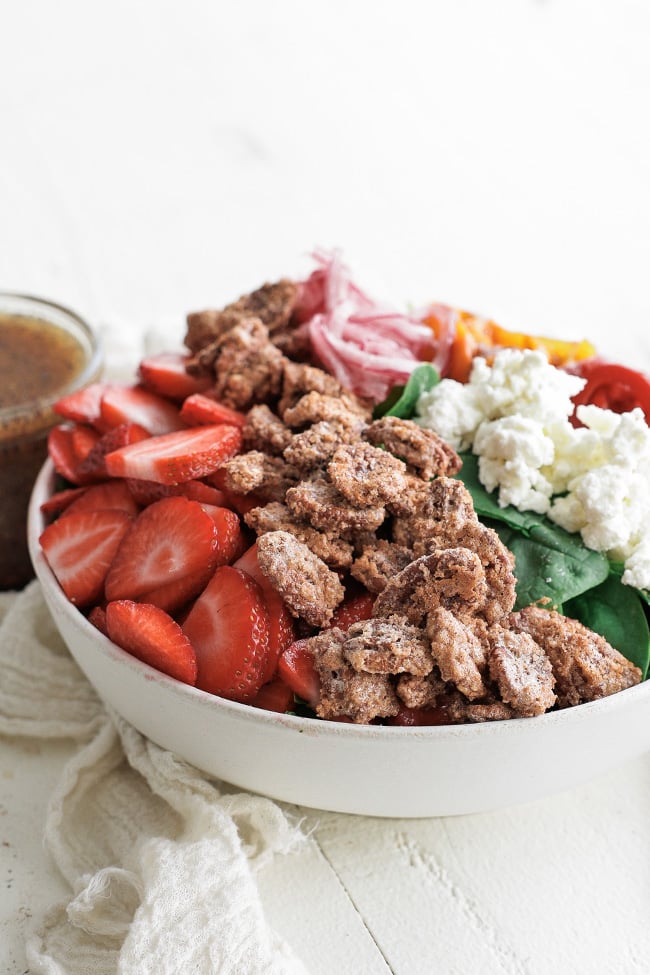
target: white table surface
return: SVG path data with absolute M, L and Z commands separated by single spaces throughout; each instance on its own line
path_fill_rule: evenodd
M 340 246 L 362 287 L 399 305 L 437 299 L 489 314 L 507 327 L 594 340 L 602 352 L 650 371 L 650 183 L 650 8 L 645 0 L 458 0 L 454 3 L 332 0 L 327 4 L 140 0 L 91 5 L 80 0 L 24 0 L 3 8 L 0 28 L 0 288 L 37 293 L 76 307 L 105 331 L 115 352 L 108 367 L 119 372 L 138 359 L 147 333 L 181 336 L 186 311 L 225 302 L 269 279 L 309 269 L 305 256 L 315 245 Z M 261 879 L 267 913 L 315 973 L 528 975 L 650 972 L 650 758 L 646 756 L 580 788 L 521 807 L 455 819 L 385 821 L 325 814 L 314 818 L 314 842 L 300 854 L 277 859 Z M 0 972 L 19 975 L 27 970 L 21 940 L 31 915 L 65 893 L 40 841 L 47 800 L 72 746 L 66 742 L 43 745 L 0 738 Z

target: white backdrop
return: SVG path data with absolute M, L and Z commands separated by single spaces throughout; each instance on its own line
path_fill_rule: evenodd
M 145 325 L 203 304 L 225 301 L 261 281 L 300 268 L 302 256 L 316 244 L 340 246 L 358 276 L 375 292 L 399 303 L 434 298 L 484 312 L 513 327 L 579 336 L 597 330 L 618 349 L 626 324 L 649 320 L 650 298 L 644 282 L 650 249 L 649 16 L 645 0 L 458 0 L 442 3 L 335 0 L 319 5 L 292 0 L 274 2 L 114 2 L 22 0 L 3 15 L 0 69 L 1 156 L 0 161 L 0 281 L 3 286 L 50 294 L 106 321 L 116 315 Z

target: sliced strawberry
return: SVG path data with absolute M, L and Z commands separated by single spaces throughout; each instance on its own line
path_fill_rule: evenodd
M 204 504 L 220 507 L 228 507 L 225 494 L 217 488 L 198 480 L 192 480 L 179 485 L 178 488 L 183 495 L 193 500 L 199 501 Z
M 83 490 L 81 494 L 73 500 L 66 510 L 62 513 L 62 517 L 68 517 L 75 513 L 83 511 L 115 509 L 121 510 L 134 517 L 138 514 L 139 508 L 123 479 L 114 479 L 105 482 L 93 485 Z
M 105 456 L 110 453 L 128 444 L 138 442 L 151 436 L 146 429 L 135 423 L 123 423 L 111 429 L 102 435 L 97 433 L 97 439 L 78 466 L 79 475 L 83 477 L 93 477 L 97 479 L 104 479 L 108 476 L 106 471 Z
M 138 515 L 116 554 L 106 579 L 105 590 L 108 601 L 124 599 L 135 600 L 156 589 L 203 571 L 210 573 L 215 567 L 217 556 L 217 532 L 213 521 L 198 502 L 175 496 L 162 499 L 148 506 Z
M 397 714 L 387 720 L 387 724 L 393 726 L 417 727 L 424 726 L 446 725 L 451 723 L 446 709 L 441 707 L 429 708 L 409 708 L 403 705 Z
M 139 596 L 136 601 L 149 603 L 155 605 L 176 617 L 177 613 L 189 605 L 203 590 L 211 578 L 214 569 L 213 565 L 207 565 L 203 568 L 189 573 L 178 579 L 166 583 Z
M 196 651 L 198 666 L 197 686 L 211 693 L 244 703 L 255 696 L 262 685 L 268 648 L 268 613 L 260 587 L 249 575 L 230 566 L 218 567 L 203 593 L 199 596 L 185 619 L 183 629 Z
M 242 428 L 246 422 L 246 415 L 229 407 L 206 395 L 198 393 L 186 397 L 181 407 L 181 416 L 189 426 L 224 423 Z
M 101 438 L 101 434 L 92 427 L 82 423 L 74 423 L 71 428 L 71 442 L 73 451 L 78 461 L 78 467 L 79 473 L 83 475 L 81 468 L 97 443 Z
M 57 400 L 53 406 L 54 411 L 63 418 L 71 421 L 80 422 L 95 426 L 100 418 L 100 409 L 102 396 L 107 387 L 105 383 L 94 383 L 82 389 L 66 395 Z
M 320 700 L 320 679 L 314 665 L 313 655 L 309 649 L 307 640 L 298 640 L 285 649 L 278 659 L 278 675 L 292 690 L 299 697 L 314 709 Z
M 212 386 L 212 381 L 209 376 L 197 377 L 190 375 L 186 370 L 186 365 L 190 358 L 189 355 L 173 352 L 164 352 L 148 356 L 141 360 L 138 371 L 141 382 L 147 389 L 157 394 L 174 400 L 181 401 L 192 394 L 202 392 Z
M 276 672 L 279 656 L 295 640 L 294 620 L 281 597 L 261 570 L 257 556 L 257 543 L 253 543 L 234 564 L 236 568 L 246 572 L 257 582 L 261 589 L 269 612 L 269 651 L 266 670 L 264 674 L 265 682 L 271 680 Z
M 80 458 L 75 450 L 74 435 L 74 425 L 68 424 L 61 424 L 52 428 L 48 435 L 48 454 L 57 472 L 67 480 L 76 485 L 86 484 L 92 482 L 92 477 L 85 477 L 79 473 Z
M 99 605 L 94 605 L 87 615 L 88 621 L 93 624 L 96 628 L 106 636 L 108 636 L 108 631 L 106 621 L 106 613 L 104 608 Z
M 40 543 L 49 565 L 69 600 L 76 605 L 85 606 L 98 601 L 102 595 L 106 575 L 117 550 L 131 523 L 131 519 L 126 512 L 115 510 L 84 511 L 61 518 L 45 528 L 40 537 Z
M 110 639 L 138 659 L 175 679 L 191 685 L 196 684 L 197 666 L 196 657 L 193 647 L 181 628 L 167 613 L 153 605 L 125 600 L 108 602 L 106 609 L 106 623 Z
M 105 431 L 124 423 L 136 423 L 152 435 L 159 435 L 182 429 L 186 426 L 181 419 L 177 406 L 162 397 L 139 386 L 127 385 L 111 385 L 106 387 L 101 400 L 101 425 Z
M 216 426 L 208 426 L 169 433 L 123 447 L 106 456 L 106 467 L 110 475 L 156 481 L 165 484 L 175 484 L 202 477 L 217 469 L 223 462 L 236 454 L 241 449 L 241 430 L 224 424 Z
M 376 596 L 368 591 L 362 591 L 346 599 L 335 611 L 328 628 L 337 627 L 345 631 L 354 623 L 370 619 L 372 615 L 373 608 Z
M 202 504 L 203 510 L 211 516 L 217 531 L 217 565 L 223 565 L 230 564 L 241 555 L 245 547 L 245 543 L 240 520 L 237 513 L 228 508 L 207 504 Z
M 48 519 L 60 514 L 66 510 L 72 502 L 78 499 L 84 494 L 87 489 L 86 487 L 76 487 L 62 490 L 55 493 L 49 497 L 46 501 L 41 504 L 40 509 L 43 515 Z
M 140 505 L 145 506 L 163 497 L 181 495 L 206 504 L 211 504 L 227 508 L 225 494 L 218 489 L 200 480 L 191 480 L 175 485 L 162 484 L 154 481 L 132 478 L 127 478 L 126 483 L 134 498 Z
M 293 690 L 280 678 L 276 678 L 268 683 L 264 684 L 255 696 L 248 702 L 251 706 L 280 713 L 285 713 L 292 710 L 294 702 Z

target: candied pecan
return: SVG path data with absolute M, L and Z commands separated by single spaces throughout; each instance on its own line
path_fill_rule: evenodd
M 386 451 L 363 442 L 341 445 L 336 449 L 327 467 L 329 478 L 337 489 L 349 502 L 358 507 L 384 505 L 400 495 L 404 491 L 406 484 L 404 463 Z
M 314 658 L 314 665 L 320 679 L 321 695 L 316 711 L 319 717 L 330 719 L 348 717 L 356 723 L 368 723 L 377 718 L 389 717 L 398 713 L 399 703 L 390 680 L 386 675 L 373 673 L 358 673 L 343 657 L 344 633 L 336 627 L 324 631 L 309 640 L 307 645 Z
M 484 697 L 487 691 L 484 679 L 487 646 L 470 626 L 441 606 L 428 614 L 426 632 L 431 644 L 431 652 L 444 680 L 452 683 L 470 700 Z
M 437 707 L 439 699 L 447 692 L 447 684 L 442 678 L 437 667 L 434 667 L 430 674 L 425 677 L 421 677 L 410 674 L 403 674 L 399 676 L 396 685 L 396 692 L 401 701 L 409 708 L 427 709 Z
M 333 485 L 321 478 L 311 481 L 304 481 L 287 491 L 286 502 L 293 514 L 308 521 L 313 527 L 325 531 L 331 531 L 344 536 L 350 532 L 376 530 L 385 518 L 385 510 L 382 506 L 358 508 L 349 504 Z
M 345 387 L 330 374 L 319 368 L 308 364 L 285 360 L 283 378 L 282 393 L 278 408 L 279 415 L 283 417 L 286 410 L 294 407 L 300 398 L 307 393 L 313 392 L 339 399 L 345 408 L 358 414 L 363 418 L 370 419 L 372 412 L 372 405 L 362 400 Z
M 289 359 L 297 363 L 308 363 L 312 358 L 312 348 L 308 326 L 304 324 L 296 324 L 292 321 L 285 327 L 274 330 L 271 337 L 274 344 Z
M 478 524 L 478 519 L 470 492 L 460 480 L 441 476 L 428 483 L 409 481 L 406 494 L 396 502 L 391 503 L 389 509 L 395 516 L 393 523 L 393 537 L 396 542 L 412 547 L 415 543 L 430 539 L 440 539 L 439 547 L 451 547 L 462 543 L 462 535 L 468 524 Z
M 384 539 L 374 539 L 371 543 L 364 546 L 362 552 L 354 561 L 351 568 L 351 575 L 365 586 L 371 593 L 380 593 L 385 587 L 388 581 L 404 569 L 414 559 L 413 552 L 409 549 Z
M 284 359 L 280 351 L 270 342 L 267 329 L 259 319 L 242 319 L 219 340 L 218 354 L 214 362 L 215 380 L 215 391 L 217 398 L 232 408 L 243 410 L 258 402 L 263 402 L 273 398 L 279 393 L 284 367 Z
M 353 552 L 351 543 L 331 533 L 321 533 L 306 523 L 294 517 L 286 505 L 274 502 L 254 508 L 244 516 L 245 523 L 259 535 L 271 531 L 287 531 L 308 546 L 313 553 L 321 559 L 331 568 L 343 571 L 349 569 L 352 562 Z
M 415 625 L 421 624 L 428 614 L 439 606 L 448 609 L 458 615 L 473 615 L 484 606 L 486 592 L 485 575 L 478 556 L 467 549 L 460 547 L 440 550 L 416 559 L 390 580 L 375 601 L 373 615 L 379 618 L 395 614 L 404 615 Z
M 267 501 L 283 501 L 288 488 L 298 483 L 299 473 L 280 457 L 273 457 L 259 451 L 250 451 L 238 455 L 223 464 L 222 468 L 225 472 L 225 489 L 241 494 L 248 494 L 252 492 L 261 499 Z
M 229 312 L 237 313 L 242 317 L 255 317 L 260 319 L 268 328 L 271 335 L 277 331 L 286 327 L 290 320 L 299 290 L 299 285 L 288 279 L 282 279 L 273 283 L 266 283 L 252 292 L 242 296 L 236 301 L 228 305 L 225 310 Z
M 461 545 L 476 553 L 480 559 L 484 569 L 487 588 L 487 597 L 480 614 L 490 623 L 498 622 L 512 610 L 516 600 L 516 579 L 514 573 L 514 557 L 502 542 L 494 530 L 477 521 L 468 520 L 461 531 L 443 530 L 431 538 L 422 537 L 414 542 L 413 549 L 416 556 L 442 548 L 454 547 Z
M 376 446 L 383 445 L 385 449 L 404 460 L 407 465 L 418 473 L 422 479 L 429 480 L 440 475 L 448 476 L 457 473 L 463 464 L 453 448 L 432 431 L 421 427 L 412 421 L 392 416 L 384 416 L 370 424 L 364 433 L 364 438 Z
M 187 314 L 187 330 L 184 341 L 187 348 L 195 355 L 203 350 L 214 347 L 218 348 L 218 341 L 241 320 L 241 316 L 226 311 L 209 309 L 203 311 Z M 206 356 L 204 367 L 207 368 L 209 358 Z
M 439 698 L 439 706 L 444 708 L 450 722 L 455 724 L 505 720 L 517 717 L 516 713 L 507 703 L 494 699 L 483 702 L 469 702 L 459 691 L 449 691 L 446 696 Z
M 578 621 L 564 616 L 556 611 L 534 606 L 529 606 L 509 616 L 510 627 L 515 631 L 528 633 L 542 649 L 550 660 L 556 683 L 555 688 L 558 706 L 562 708 L 601 698 L 638 684 L 641 679 L 641 671 L 601 636 L 588 629 Z
M 295 405 L 285 409 L 281 414 L 283 421 L 289 426 L 296 429 L 323 421 L 336 422 L 350 426 L 357 430 L 360 424 L 366 421 L 356 412 L 348 407 L 344 400 L 339 396 L 328 395 L 315 391 L 311 391 L 302 395 Z
M 275 456 L 280 456 L 292 439 L 292 432 L 272 410 L 265 404 L 258 404 L 251 407 L 246 416 L 246 420 L 242 430 L 243 445 L 248 450 L 259 450 Z
M 371 619 L 354 623 L 348 628 L 342 653 L 344 657 L 356 671 L 386 674 L 410 673 L 417 676 L 426 676 L 433 669 L 433 660 L 429 644 L 421 630 L 410 624 L 404 617 L 392 616 L 385 619 Z
M 324 468 L 337 448 L 345 443 L 357 441 L 363 422 L 358 418 L 354 425 L 339 420 L 333 421 L 322 421 L 315 423 L 304 430 L 293 435 L 284 452 L 284 457 L 288 462 L 306 472 L 310 472 L 319 468 Z
M 529 634 L 522 632 L 517 633 L 502 627 L 494 627 L 489 632 L 488 668 L 491 679 L 496 683 L 501 699 L 521 716 L 527 717 L 543 713 L 555 704 L 556 699 L 553 689 L 555 682 L 550 661 L 542 649 Z
M 282 597 L 291 614 L 302 619 L 312 626 L 323 627 L 330 622 L 335 608 L 343 601 L 345 591 L 337 575 L 302 542 L 286 531 L 274 531 L 259 536 L 257 544 L 258 560 L 261 570 Z

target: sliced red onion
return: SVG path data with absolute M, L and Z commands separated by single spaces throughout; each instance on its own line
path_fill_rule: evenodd
M 375 302 L 352 281 L 349 270 L 342 262 L 338 253 L 317 252 L 314 256 L 318 266 L 302 284 L 294 317 L 308 329 L 314 355 L 333 375 L 359 395 L 381 401 L 394 385 L 403 385 L 420 361 L 429 360 L 439 368 L 447 362 L 452 337 L 443 330 L 443 341 L 436 342 L 431 329 L 422 320 L 432 310 L 416 315 L 407 315 Z M 446 306 L 431 306 L 442 309 Z

